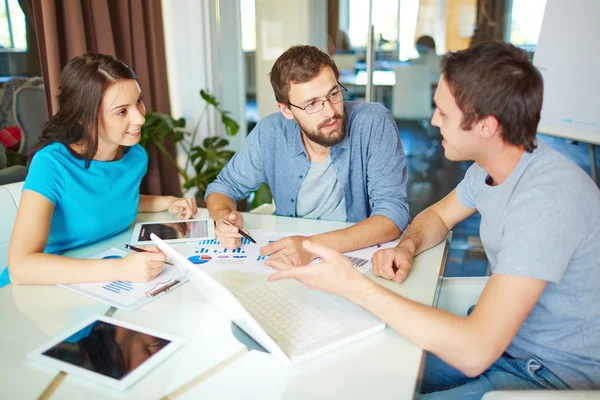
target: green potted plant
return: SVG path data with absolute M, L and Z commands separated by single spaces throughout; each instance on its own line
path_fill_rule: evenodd
M 200 94 L 206 103 L 193 132 L 185 131 L 185 118 L 174 119 L 171 115 L 157 112 L 147 112 L 146 120 L 142 128 L 140 144 L 145 147 L 149 143 L 153 143 L 177 169 L 183 181 L 184 191 L 196 187 L 197 191 L 196 195 L 199 205 L 204 205 L 204 196 L 208 184 L 214 180 L 222 169 L 233 156 L 234 152 L 226 149 L 229 143 L 224 137 L 216 136 L 209 136 L 204 139 L 201 144 L 193 144 L 199 132 L 200 123 L 211 106 L 220 114 L 226 136 L 235 136 L 239 130 L 239 126 L 237 122 L 228 116 L 229 112 L 224 110 L 214 96 L 201 89 Z M 174 140 L 176 147 L 181 149 L 186 156 L 185 165 L 180 166 L 175 159 L 162 144 L 163 140 L 170 137 Z M 190 164 L 194 170 L 189 170 Z

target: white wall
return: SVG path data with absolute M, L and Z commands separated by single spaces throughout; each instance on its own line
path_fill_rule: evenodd
M 201 89 L 206 89 L 220 101 L 224 109 L 231 112 L 230 116 L 240 124 L 240 131 L 236 137 L 229 138 L 232 149 L 237 150 L 245 138 L 246 127 L 244 115 L 245 105 L 243 75 L 243 59 L 241 44 L 239 0 L 162 0 L 162 6 L 167 62 L 167 71 L 172 116 L 186 118 L 188 130 L 193 130 L 206 105 L 199 95 Z M 218 114 L 211 111 L 203 117 L 196 143 L 201 142 L 206 136 L 224 133 Z
M 199 95 L 200 89 L 206 89 L 213 93 L 218 89 L 217 62 L 217 50 L 213 40 L 216 35 L 216 15 L 213 1 L 205 0 L 163 0 L 162 7 L 165 38 L 165 48 L 167 60 L 167 73 L 169 84 L 169 94 L 171 106 L 171 112 L 174 117 L 185 117 L 189 131 L 193 129 L 199 118 L 204 107 L 204 102 Z M 202 119 L 201 132 L 206 133 L 218 132 L 219 127 L 216 123 L 214 115 L 208 115 Z
M 242 48 L 241 29 L 240 0 L 218 0 L 219 12 L 218 17 L 219 41 L 218 45 L 219 57 L 218 79 L 219 83 L 219 98 L 224 109 L 230 112 L 229 116 L 235 120 L 240 126 L 240 130 L 235 137 L 227 137 L 233 150 L 238 150 L 243 143 L 247 133 L 247 125 L 245 119 L 245 107 L 246 103 L 245 96 L 244 55 Z
M 327 6 L 325 1 L 319 0 L 301 0 L 281 2 L 280 0 L 256 0 L 256 80 L 257 100 L 259 112 L 261 118 L 277 111 L 277 106 L 269 79 L 269 73 L 275 60 L 289 47 L 299 44 L 309 44 L 319 47 L 322 51 L 327 51 Z

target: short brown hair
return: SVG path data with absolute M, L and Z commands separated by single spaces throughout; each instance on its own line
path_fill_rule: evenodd
M 317 76 L 323 67 L 330 67 L 333 71 L 337 80 L 339 77 L 339 72 L 337 66 L 330 56 L 326 53 L 313 46 L 305 45 L 296 45 L 285 51 L 275 62 L 270 73 L 270 79 L 277 102 L 288 104 L 291 83 L 305 83 Z
M 446 53 L 442 62 L 442 73 L 459 107 L 463 113 L 462 129 L 471 129 L 472 124 L 487 116 L 495 116 L 502 128 L 502 137 L 505 142 L 514 145 L 523 146 L 526 151 L 531 152 L 536 148 L 535 139 L 540 118 L 543 98 L 543 80 L 541 74 L 529 59 L 526 52 L 508 43 L 491 41 L 480 43 L 462 51 Z

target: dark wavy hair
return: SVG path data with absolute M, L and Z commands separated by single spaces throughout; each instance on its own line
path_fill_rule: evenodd
M 118 81 L 132 79 L 137 81 L 136 75 L 125 63 L 113 56 L 96 53 L 86 53 L 69 61 L 62 71 L 60 79 L 58 101 L 58 112 L 49 119 L 43 126 L 39 142 L 29 155 L 28 165 L 39 150 L 50 144 L 57 142 L 64 144 L 73 155 L 86 161 L 86 168 L 88 168 L 98 149 L 98 116 L 104 93 L 110 85 Z M 79 154 L 72 151 L 69 145 L 76 143 L 82 144 L 83 153 Z
M 472 124 L 489 115 L 494 116 L 502 126 L 502 138 L 507 143 L 518 146 L 523 146 L 527 152 L 532 152 L 536 146 L 535 142 L 538 124 L 540 119 L 543 97 L 543 77 L 530 60 L 526 52 L 508 43 L 495 41 L 480 43 L 462 51 L 446 53 L 442 61 L 442 73 L 463 114 L 462 129 L 471 129 Z

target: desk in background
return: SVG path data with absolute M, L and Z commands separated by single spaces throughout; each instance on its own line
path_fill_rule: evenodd
M 404 399 L 412 398 L 422 362 L 423 351 L 389 328 L 362 340 L 302 364 L 289 368 L 285 367 L 268 354 L 255 350 L 249 351 L 233 336 L 231 322 L 208 303 L 191 283 L 185 285 L 132 312 L 116 310 L 106 305 L 56 286 L 8 286 L 0 290 L 0 314 L 4 321 L 0 336 L 0 398 L 38 398 L 43 392 L 51 398 L 69 399 L 142 398 L 234 398 L 247 397 L 268 399 L 321 398 L 362 399 L 366 397 Z M 127 391 L 122 393 L 38 366 L 25 359 L 26 353 L 49 339 L 92 315 L 106 313 L 119 319 L 184 337 L 187 341 L 182 348 Z M 408 279 L 401 285 L 368 275 L 382 285 L 408 298 L 424 304 L 436 305 L 448 239 L 418 256 Z M 342 228 L 351 225 L 345 223 L 249 214 L 244 214 L 247 227 L 272 231 L 318 233 Z M 122 248 L 131 238 L 130 229 L 105 241 L 69 252 L 69 256 L 86 257 L 111 247 Z M 266 279 L 265 275 L 229 271 L 216 274 L 217 278 L 229 287 Z M 165 220 L 165 214 L 139 214 L 138 221 Z M 201 209 L 198 217 L 208 217 L 207 210 Z

